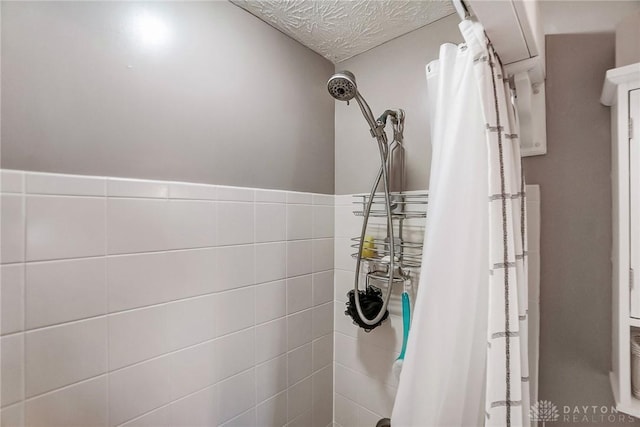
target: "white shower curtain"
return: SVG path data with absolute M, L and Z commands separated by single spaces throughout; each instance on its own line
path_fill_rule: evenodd
M 480 24 L 464 21 L 459 25 L 466 42 L 461 45 L 444 44 L 440 50 L 440 58 L 427 66 L 432 148 L 432 162 L 422 271 L 408 346 L 392 416 L 392 427 L 499 426 L 528 426 L 527 301 L 525 198 L 515 117 L 501 65 Z

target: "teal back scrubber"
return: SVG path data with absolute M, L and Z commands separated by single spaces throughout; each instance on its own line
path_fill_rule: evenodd
M 404 359 L 406 350 L 409 332 L 410 326 L 410 304 L 409 295 L 405 290 L 402 294 L 402 300 L 403 322 L 403 342 L 401 352 L 398 358 L 400 360 Z
M 411 320 L 411 307 L 409 295 L 409 290 L 410 286 L 407 280 L 402 294 L 402 306 L 403 328 L 403 341 L 401 351 L 393 366 L 393 371 L 396 377 L 399 378 L 402 367 L 403 362 L 405 355 L 407 345 Z

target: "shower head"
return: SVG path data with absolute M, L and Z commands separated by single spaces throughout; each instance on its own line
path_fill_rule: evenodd
M 340 71 L 331 76 L 327 83 L 327 88 L 332 97 L 340 101 L 348 101 L 354 98 L 358 94 L 355 77 L 350 71 Z
M 332 97 L 340 101 L 347 101 L 347 105 L 350 100 L 355 98 L 365 119 L 369 125 L 372 137 L 385 139 L 386 144 L 386 136 L 383 130 L 384 124 L 378 126 L 369 106 L 362 96 L 358 91 L 354 74 L 347 70 L 334 73 L 327 82 L 327 88 Z

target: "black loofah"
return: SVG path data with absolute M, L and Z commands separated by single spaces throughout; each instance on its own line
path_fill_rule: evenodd
M 380 311 L 383 305 L 382 293 L 380 289 L 373 286 L 368 286 L 366 291 L 360 290 L 359 295 L 360 306 L 365 317 L 372 320 Z M 358 314 L 355 301 L 355 291 L 352 290 L 347 293 L 348 301 L 346 307 L 345 315 L 349 316 L 353 319 L 354 323 L 368 332 L 382 324 L 387 319 L 389 314 L 388 309 L 380 321 L 373 325 L 368 325 L 362 320 Z

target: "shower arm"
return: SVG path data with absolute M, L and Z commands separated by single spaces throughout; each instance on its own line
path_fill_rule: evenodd
M 381 116 L 376 121 L 368 104 L 358 91 L 356 93 L 355 98 L 360 108 L 362 113 L 370 127 L 370 132 L 373 138 L 380 140 L 384 144 L 385 154 L 386 156 L 388 143 L 386 134 L 384 131 L 388 118 L 391 117 L 393 128 L 394 138 L 394 142 L 402 144 L 403 122 L 404 124 L 404 114 L 403 110 L 385 110 Z
M 392 123 L 395 125 L 398 121 L 399 112 L 397 111 L 391 110 L 387 110 L 383 112 L 383 114 L 377 119 L 376 123 L 383 126 L 386 125 L 387 117 L 391 116 Z
M 402 144 L 403 140 L 404 120 L 404 111 L 401 109 L 397 110 L 385 110 L 381 116 L 376 120 L 376 127 L 385 129 L 388 118 L 390 118 L 392 124 L 393 132 L 393 139 L 392 143 L 396 142 L 397 143 Z
M 393 132 L 394 137 L 392 142 L 396 142 L 402 144 L 403 140 L 404 120 L 404 111 L 401 109 L 397 110 L 386 110 L 377 120 L 377 124 L 382 126 L 386 126 L 387 118 L 391 117 Z

